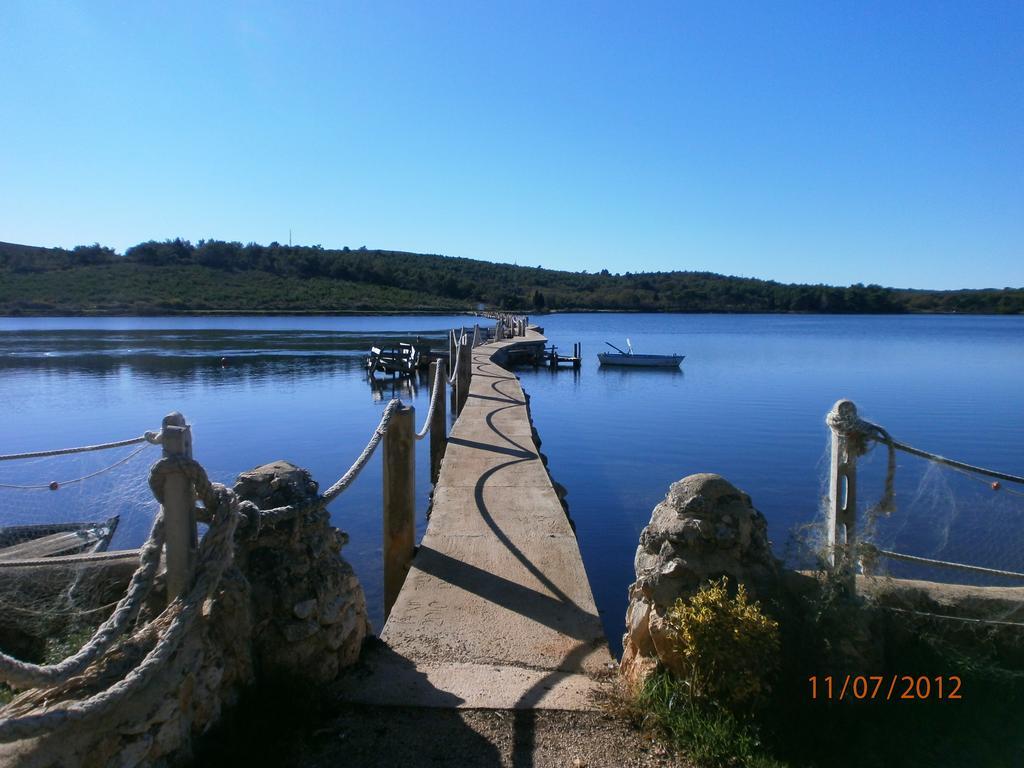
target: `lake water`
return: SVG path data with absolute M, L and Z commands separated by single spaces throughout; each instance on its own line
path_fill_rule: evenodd
M 864 416 L 887 428 L 898 440 L 975 464 L 1024 475 L 1024 317 L 667 315 L 603 314 L 546 315 L 537 320 L 562 351 L 581 341 L 585 362 L 581 371 L 519 370 L 554 478 L 566 487 L 584 559 L 612 646 L 618 646 L 638 534 L 671 483 L 693 472 L 718 472 L 746 491 L 767 518 L 776 553 L 794 562 L 801 559 L 792 531 L 818 521 L 827 467 L 825 414 L 839 397 L 854 399 Z M 179 409 L 193 425 L 195 455 L 213 479 L 229 484 L 238 472 L 280 458 L 308 468 L 324 488 L 338 478 L 361 450 L 390 396 L 416 403 L 420 421 L 427 404 L 426 381 L 374 390 L 366 380 L 362 361 L 371 339 L 420 335 L 442 345 L 447 328 L 473 321 L 466 317 L 393 316 L 385 317 L 80 318 L 0 319 L 0 454 L 109 441 L 157 429 L 164 414 Z M 982 482 L 901 454 L 897 471 L 897 511 L 879 527 L 879 542 L 907 553 L 1024 571 L 1024 497 Z M 0 462 L 0 524 L 123 516 L 113 546 L 135 546 L 144 538 L 154 510 L 145 472 L 160 450 L 152 446 L 133 456 L 134 448 L 55 459 Z M 375 628 L 381 626 L 380 457 L 331 508 L 334 521 L 352 535 L 345 552 L 364 583 Z M 595 356 L 607 340 L 621 347 L 628 336 L 637 351 L 686 354 L 681 372 L 601 369 Z M 866 506 L 882 492 L 885 451 L 877 448 L 861 461 L 861 495 Z M 428 440 L 418 444 L 419 530 L 424 528 L 428 493 Z M 129 457 L 123 464 L 78 483 L 67 483 Z M 60 490 L 12 488 L 8 485 L 44 485 L 59 480 Z M 958 574 L 916 572 L 912 575 L 968 581 Z

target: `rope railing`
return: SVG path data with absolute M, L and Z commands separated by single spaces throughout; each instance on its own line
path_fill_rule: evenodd
M 1024 573 L 978 566 L 910 555 L 886 550 L 871 546 L 871 553 L 899 561 L 929 566 L 956 569 L 999 577 L 1024 580 Z
M 96 477 L 112 470 L 128 462 L 150 447 L 148 444 L 141 446 L 127 455 L 110 465 L 85 475 L 68 480 L 52 481 L 44 483 L 30 484 L 18 484 L 0 483 L 0 488 L 16 490 L 47 490 L 54 491 L 65 486 L 79 483 Z
M 922 450 L 890 438 L 886 439 L 879 437 L 880 442 L 888 442 L 896 449 L 951 468 L 999 480 L 1024 485 L 1024 477 L 989 469 L 947 458 L 940 455 Z
M 161 433 L 147 431 L 141 436 L 124 440 L 100 444 L 53 450 L 0 455 L 0 461 L 41 458 L 104 450 L 128 446 L 146 442 L 153 444 L 159 444 L 162 440 Z
M 496 340 L 518 336 L 524 336 L 528 327 L 529 322 L 529 318 L 525 316 L 505 313 L 498 313 L 492 317 L 496 320 L 495 333 Z
M 462 348 L 465 343 L 465 334 L 458 336 L 454 345 L 455 349 L 455 355 L 452 363 L 451 364 L 451 374 L 447 379 L 448 385 L 454 385 L 456 381 L 460 368 L 459 364 L 461 359 Z
M 885 610 L 903 614 L 935 619 L 960 622 L 970 624 L 999 626 L 1019 628 L 1024 628 L 1024 622 L 1019 622 L 982 618 L 960 616 L 915 610 L 886 605 L 880 605 L 879 607 Z
M 366 465 L 384 436 L 397 409 L 403 407 L 400 399 L 391 399 L 385 409 L 378 424 L 363 450 L 347 471 L 322 495 L 326 503 L 332 501 L 349 487 Z
M 442 396 L 441 392 L 442 388 L 442 380 L 444 373 L 443 367 L 437 363 L 435 366 L 435 372 L 429 404 L 422 428 L 414 434 L 416 441 L 421 440 L 430 434 L 434 415 Z
M 423 428 L 414 433 L 414 410 L 397 399 L 389 401 L 362 451 L 341 477 L 324 492 L 310 500 L 264 510 L 222 484 L 211 481 L 203 467 L 191 455 L 191 430 L 179 413 L 166 417 L 161 434 L 149 433 L 140 438 L 97 446 L 13 455 L 25 458 L 71 453 L 146 442 L 164 444 L 164 455 L 150 469 L 149 484 L 154 496 L 161 506 L 124 596 L 80 650 L 58 663 L 38 666 L 0 653 L 0 681 L 18 690 L 65 685 L 104 656 L 127 633 L 143 630 L 137 623 L 165 557 L 168 601 L 166 609 L 148 623 L 158 637 L 142 661 L 115 684 L 82 700 L 57 703 L 39 712 L 0 720 L 0 742 L 33 737 L 67 722 L 102 714 L 139 689 L 170 659 L 235 554 L 233 544 L 236 530 L 254 538 L 263 529 L 322 510 L 352 485 L 383 441 L 384 445 L 385 528 L 407 528 L 408 546 L 384 545 L 386 612 L 401 585 L 414 549 L 411 540 L 415 525 L 414 442 L 431 433 L 432 478 L 436 475 L 444 445 L 444 384 L 448 379 L 442 362 L 435 362 L 432 392 Z M 168 520 L 178 528 L 205 521 L 210 526 L 199 545 L 180 592 L 171 589 L 172 541 L 187 541 L 189 536 L 172 535 Z M 461 334 L 454 380 L 468 373 L 469 358 L 460 354 L 462 346 L 469 346 L 467 334 Z M 109 553 L 75 559 L 74 567 L 109 558 Z M 12 561 L 2 565 L 23 566 L 29 561 Z
M 1024 573 L 917 556 L 882 549 L 870 544 L 856 542 L 856 458 L 867 451 L 869 440 L 886 445 L 888 453 L 884 492 L 880 501 L 869 510 L 870 515 L 895 511 L 895 454 L 898 450 L 956 470 L 964 474 L 1024 485 L 1024 477 L 961 462 L 896 441 L 883 427 L 859 418 L 854 402 L 843 400 L 837 402 L 826 418 L 832 437 L 827 539 L 829 565 L 842 574 L 851 588 L 854 584 L 854 561 L 859 558 L 866 574 L 870 569 L 870 565 L 879 557 L 925 566 L 955 569 L 1001 578 L 1024 579 Z M 994 491 L 1002 487 L 998 481 L 991 484 Z

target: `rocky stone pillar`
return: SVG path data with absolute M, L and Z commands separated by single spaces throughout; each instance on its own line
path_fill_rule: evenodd
M 777 593 L 780 576 L 779 564 L 771 554 L 765 517 L 753 507 L 750 498 L 719 475 L 695 473 L 671 485 L 665 499 L 654 508 L 650 522 L 642 531 L 635 558 L 636 581 L 630 586 L 621 670 L 629 685 L 640 684 L 660 661 L 671 666 L 673 651 L 664 620 L 665 612 L 677 599 L 692 596 L 706 583 L 726 575 L 734 583 L 743 583 L 752 597 L 764 598 Z
M 239 567 L 249 581 L 252 596 L 253 652 L 258 677 L 284 676 L 318 682 L 332 681 L 341 669 L 357 661 L 364 638 L 370 633 L 363 590 L 350 565 L 339 555 L 348 535 L 331 526 L 327 510 L 320 511 L 261 530 L 257 537 L 241 544 L 238 551 Z M 318 486 L 306 470 L 280 460 L 240 474 L 233 490 L 264 510 L 292 504 L 317 496 Z

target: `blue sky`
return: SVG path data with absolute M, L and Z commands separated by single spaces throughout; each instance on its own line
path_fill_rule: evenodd
M 0 240 L 66 246 L 97 241 L 122 249 L 145 239 L 174 237 L 286 242 L 291 228 L 295 243 L 392 248 L 568 269 L 624 271 L 694 269 L 791 281 L 946 288 L 1024 286 L 1024 2 L 637 3 L 526 2 L 258 3 L 61 2 L 6 0 L 0 17 Z

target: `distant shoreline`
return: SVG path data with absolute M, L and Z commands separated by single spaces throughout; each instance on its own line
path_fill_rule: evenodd
M 0 318 L 9 319 L 104 317 L 133 318 L 181 317 L 303 317 L 408 316 L 451 316 L 484 317 L 480 313 L 464 310 L 429 310 L 423 309 L 401 310 L 243 310 L 194 310 L 139 312 L 92 311 L 88 310 L 53 312 L 28 311 L 0 312 Z M 976 317 L 1021 317 L 1021 314 L 992 312 L 920 311 L 886 312 L 847 312 L 740 310 L 662 310 L 640 309 L 561 309 L 544 312 L 521 310 L 501 310 L 514 314 L 521 314 L 534 318 L 558 315 L 593 314 L 714 315 L 744 315 L 854 317 L 945 316 Z
M 693 271 L 612 274 L 608 272 L 572 272 L 407 252 L 374 250 L 328 250 L 312 247 L 173 240 L 143 242 L 120 255 L 99 245 L 49 249 L 0 242 L 0 313 L 4 316 L 74 317 L 79 316 L 338 316 L 416 314 L 428 315 L 469 314 L 484 308 L 533 314 L 552 312 L 637 312 L 697 314 L 1024 314 L 1024 288 L 932 291 L 857 284 L 846 286 L 795 284 Z

